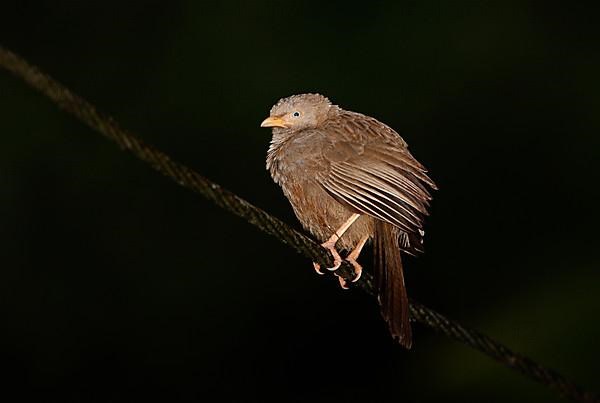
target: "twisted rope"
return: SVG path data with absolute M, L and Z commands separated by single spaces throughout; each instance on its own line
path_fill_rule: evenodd
M 89 103 L 76 95 L 41 71 L 10 51 L 0 46 L 0 65 L 49 98 L 63 110 L 73 115 L 88 126 L 118 144 L 122 149 L 130 151 L 136 157 L 148 163 L 156 170 L 180 184 L 210 200 L 220 207 L 242 218 L 291 247 L 308 258 L 326 267 L 333 263 L 330 255 L 318 243 L 292 228 L 285 223 L 187 167 L 174 161 L 164 153 L 147 144 L 131 133 L 123 129 L 110 117 L 99 112 Z M 437 332 L 471 347 L 530 378 L 552 388 L 573 402 L 600 402 L 597 397 L 583 390 L 560 374 L 551 369 L 544 367 L 530 359 L 512 351 L 508 347 L 473 329 L 469 329 L 431 309 L 411 299 L 410 311 L 411 319 L 429 327 Z M 375 294 L 371 276 L 366 273 L 358 284 L 368 293 Z M 338 272 L 346 278 L 351 278 L 353 274 L 352 267 L 345 261 Z

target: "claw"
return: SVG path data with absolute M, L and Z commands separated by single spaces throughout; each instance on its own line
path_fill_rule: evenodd
M 338 280 L 342 289 L 346 290 L 350 289 L 349 288 L 345 279 L 341 276 L 337 274 L 333 274 L 338 278 Z
M 320 275 L 324 275 L 325 273 L 321 271 L 319 263 L 313 262 L 313 266 L 316 273 Z
M 334 266 L 329 268 L 326 269 L 330 271 L 334 271 L 336 270 L 341 266 L 342 260 L 341 256 L 339 254 L 335 248 L 335 242 L 328 241 L 322 244 L 321 245 L 321 246 L 328 250 L 332 255 L 334 259 Z
M 356 282 L 361 278 L 362 272 L 362 267 L 355 259 L 351 257 L 347 257 L 346 261 L 350 263 L 353 267 L 354 268 L 355 276 L 351 281 L 352 283 Z

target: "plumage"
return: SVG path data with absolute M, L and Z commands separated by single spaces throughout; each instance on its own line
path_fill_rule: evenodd
M 274 106 L 262 126 L 273 127 L 273 136 L 267 156 L 267 167 L 276 183 L 281 186 L 301 224 L 316 237 L 322 241 L 328 240 L 354 213 L 361 216 L 333 243 L 341 250 L 352 251 L 365 236 L 375 239 L 375 250 L 378 264 L 375 273 L 378 285 L 383 318 L 388 322 L 392 335 L 408 348 L 411 343 L 407 296 L 405 292 L 400 250 L 412 254 L 422 253 L 423 222 L 427 215 L 432 190 L 436 189 L 434 182 L 428 177 L 426 169 L 412 156 L 405 141 L 390 127 L 369 116 L 344 110 L 319 94 L 301 94 L 282 99 Z

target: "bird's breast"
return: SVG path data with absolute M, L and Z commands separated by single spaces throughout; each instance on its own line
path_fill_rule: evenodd
M 296 136 L 281 142 L 272 142 L 267 157 L 267 166 L 274 180 L 279 184 L 283 186 L 287 180 L 299 182 L 315 182 L 315 178 L 316 174 L 323 170 L 328 168 L 328 163 L 323 157 L 323 147 L 326 140 L 318 133 L 308 133 Z
M 267 166 L 275 182 L 279 184 L 302 225 L 316 237 L 321 240 L 327 239 L 344 223 L 353 212 L 345 207 L 333 198 L 324 188 L 318 180 L 319 176 L 329 169 L 329 162 L 324 156 L 323 150 L 331 147 L 326 138 L 317 133 L 296 138 L 277 144 L 272 143 L 267 159 Z M 372 219 L 365 217 L 360 219 L 340 242 L 340 248 L 349 249 L 359 241 L 362 236 L 372 233 Z

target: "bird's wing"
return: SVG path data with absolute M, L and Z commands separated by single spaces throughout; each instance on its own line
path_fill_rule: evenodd
M 393 130 L 374 119 L 356 113 L 353 119 L 345 119 L 338 126 L 326 128 L 330 138 L 336 138 L 323 151 L 323 159 L 328 162 L 328 168 L 320 173 L 318 180 L 327 192 L 341 203 L 360 213 L 366 214 L 396 226 L 409 236 L 414 235 L 421 239 L 423 218 L 428 214 L 427 210 L 431 196 L 429 191 L 436 188 L 434 182 L 427 176 L 425 168 L 410 154 L 404 141 Z

